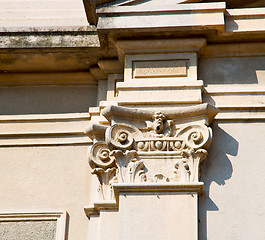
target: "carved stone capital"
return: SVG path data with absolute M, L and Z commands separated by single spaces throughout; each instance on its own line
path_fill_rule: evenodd
M 206 125 L 209 121 L 204 122 L 200 121 L 194 123 L 178 124 L 178 119 L 184 116 L 181 113 L 171 111 L 170 113 L 154 112 L 152 114 L 146 110 L 140 113 L 139 109 L 132 109 L 121 107 L 115 107 L 116 113 L 111 116 L 106 110 L 102 113 L 110 120 L 111 126 L 107 127 L 101 127 L 93 125 L 93 129 L 97 130 L 94 135 L 90 131 L 88 136 L 104 135 L 104 141 L 95 142 L 91 148 L 89 156 L 89 162 L 92 169 L 92 174 L 96 174 L 99 180 L 100 186 L 99 188 L 102 193 L 103 199 L 110 199 L 113 195 L 112 184 L 115 183 L 121 184 L 160 183 L 166 182 L 187 184 L 199 182 L 199 173 L 200 163 L 207 157 L 207 150 L 210 146 L 212 138 L 212 133 L 211 128 Z M 216 109 L 212 108 L 212 115 L 208 117 L 209 107 L 204 107 L 204 113 L 201 106 L 194 112 L 186 110 L 186 116 L 193 118 L 199 115 L 205 114 L 208 119 L 213 118 L 213 113 L 217 113 Z M 184 113 L 185 109 L 179 110 Z M 109 107 L 110 111 L 114 108 Z M 127 116 L 131 116 L 128 120 Z

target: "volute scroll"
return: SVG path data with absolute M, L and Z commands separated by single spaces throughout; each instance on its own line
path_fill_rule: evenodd
M 100 188 L 103 200 L 113 195 L 112 183 L 132 184 L 141 183 L 141 184 L 162 182 L 167 183 L 179 183 L 183 184 L 198 183 L 199 179 L 200 164 L 207 156 L 209 147 L 212 139 L 212 131 L 210 127 L 206 126 L 207 121 L 203 122 L 190 123 L 186 125 L 182 124 L 179 128 L 177 119 L 168 119 L 167 115 L 161 112 L 154 112 L 143 110 L 143 113 L 139 114 L 139 110 L 132 110 L 135 114 L 136 120 L 131 115 L 131 122 L 127 117 L 131 110 L 124 107 L 120 108 L 116 106 L 113 108 L 109 107 L 110 111 L 114 109 L 117 114 L 125 115 L 125 123 L 122 122 L 122 117 L 118 116 L 118 124 L 115 120 L 115 116 L 111 117 L 111 126 L 104 128 L 105 134 L 105 139 L 94 143 L 91 148 L 89 156 L 89 162 L 92 169 L 92 174 L 96 174 L 99 179 Z M 171 111 L 169 116 L 176 117 Z M 100 128 L 94 126 L 95 130 Z M 190 117 L 194 117 L 190 112 Z M 143 116 L 143 120 L 138 118 Z M 142 128 L 145 123 L 146 127 Z M 195 111 L 195 115 L 199 111 Z

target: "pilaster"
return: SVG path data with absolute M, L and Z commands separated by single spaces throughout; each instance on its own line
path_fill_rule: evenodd
M 203 104 L 202 94 L 203 90 L 203 81 L 197 78 L 198 60 L 202 50 L 207 45 L 204 37 L 183 38 L 172 37 L 171 32 L 178 30 L 204 31 L 203 29 L 222 31 L 224 24 L 223 14 L 225 9 L 223 4 L 193 4 L 161 7 L 151 1 L 144 6 L 129 6 L 112 3 L 108 6 L 100 7 L 97 11 L 99 16 L 98 31 L 111 48 L 117 49 L 118 60 L 105 60 L 98 63 L 99 67 L 108 75 L 108 81 L 106 93 L 106 100 L 99 102 L 98 114 L 100 118 L 87 128 L 86 133 L 93 140 L 93 144 L 89 150 L 89 163 L 92 169 L 91 173 L 97 177 L 98 186 L 97 191 L 98 196 L 92 208 L 87 208 L 86 212 L 97 212 L 98 234 L 96 240 L 115 239 L 123 240 L 150 239 L 185 239 L 198 240 L 198 196 L 203 193 L 204 185 L 200 180 L 200 164 L 206 159 L 212 138 L 212 132 L 210 125 L 219 110 L 208 104 Z M 154 31 L 153 38 L 142 33 L 150 30 Z M 99 200 L 105 206 L 101 208 L 96 204 Z M 211 22 L 211 26 L 205 23 L 206 17 Z M 109 231 L 111 225 L 113 231 L 108 235 L 105 231 Z M 192 22 L 186 23 L 180 19 L 188 19 Z M 150 21 L 151 17 L 160 21 Z M 164 36 L 167 30 L 169 35 Z M 140 38 L 141 34 L 145 37 Z
M 92 169 L 92 174 L 96 175 L 99 181 L 98 189 L 100 196 L 100 203 L 95 202 L 93 207 L 85 209 L 88 215 L 98 212 L 98 218 L 92 218 L 93 225 L 98 224 L 98 231 L 97 235 L 99 240 L 108 239 L 106 231 L 112 226 L 112 239 L 159 239 L 164 238 L 169 240 L 172 236 L 176 239 L 197 239 L 197 230 L 198 195 L 203 193 L 203 183 L 199 181 L 200 163 L 206 158 L 212 135 L 212 129 L 208 127 L 218 110 L 207 104 L 202 104 L 197 106 L 176 108 L 159 112 L 146 109 L 122 107 L 110 105 L 103 109 L 101 113 L 109 122 L 110 127 L 93 124 L 86 132 L 94 141 L 89 154 L 89 162 Z

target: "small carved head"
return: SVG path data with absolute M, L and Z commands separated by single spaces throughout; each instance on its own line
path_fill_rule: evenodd
M 160 112 L 156 112 L 153 116 L 154 121 L 153 123 L 153 127 L 154 131 L 158 134 L 162 133 L 164 128 L 164 122 L 166 119 L 166 117 Z

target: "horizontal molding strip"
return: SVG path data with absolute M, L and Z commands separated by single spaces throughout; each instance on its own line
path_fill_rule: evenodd
M 249 85 L 220 86 L 209 86 L 205 87 L 203 94 L 204 101 L 210 102 L 221 110 L 215 118 L 216 120 L 227 121 L 265 121 L 265 86 L 259 85 Z
M 216 120 L 227 121 L 265 121 L 265 105 L 251 105 L 247 106 L 243 105 L 231 106 L 221 105 L 223 106 L 216 106 L 218 107 L 220 111 L 216 117 L 215 118 Z
M 47 137 L 35 138 L 31 137 L 17 138 L 11 138 L 13 137 L 7 138 L 1 138 L 0 136 L 0 147 L 21 147 L 26 146 L 30 147 L 35 146 L 49 146 L 70 145 L 88 145 L 92 144 L 92 142 L 89 137 L 85 136 L 74 136 L 68 137 L 59 136 L 55 137 Z
M 16 115 L 0 115 L 0 122 L 5 121 L 3 122 L 22 121 L 49 121 L 54 120 L 52 121 L 65 120 L 90 120 L 90 114 L 88 113 L 63 113 L 61 114 L 36 114 Z
M 212 86 L 204 87 L 204 93 L 202 94 L 207 94 L 211 95 L 214 94 L 218 95 L 231 94 L 252 94 L 261 93 L 265 93 L 265 86 L 255 85 L 249 85 L 249 84 L 245 86 L 240 85 L 242 86 L 234 85 L 236 86 Z
M 158 8 L 148 6 L 116 6 L 104 7 L 97 9 L 97 13 L 100 15 L 101 14 L 106 14 L 137 13 L 147 13 L 174 12 L 181 12 L 179 13 L 186 12 L 204 12 L 221 11 L 225 12 L 225 3 L 201 3 L 197 4 L 195 3 L 193 4 L 180 4 L 164 5 L 158 6 Z
M 89 125 L 90 121 L 90 113 L 67 113 L 65 114 L 43 114 L 21 115 L 6 115 L 0 116 L 0 146 L 31 146 L 64 145 L 91 144 L 92 141 L 87 137 L 84 133 L 85 128 Z

